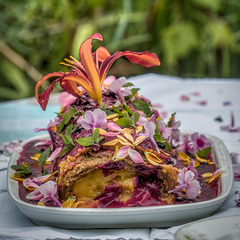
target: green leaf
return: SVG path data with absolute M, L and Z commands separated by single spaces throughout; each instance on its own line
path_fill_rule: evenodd
M 131 115 L 133 115 L 133 111 L 127 106 L 129 105 L 124 105 L 124 109 Z
M 151 112 L 149 104 L 144 101 L 145 100 L 139 99 L 134 99 L 133 104 L 136 109 L 143 112 L 148 116 L 152 115 L 151 114 Z
M 65 153 L 69 151 L 74 147 L 72 146 L 66 146 L 60 153 L 59 155 L 63 155 Z
M 65 126 L 66 125 L 68 124 L 72 117 L 76 115 L 78 112 L 78 110 L 74 108 L 70 108 L 67 113 L 63 114 L 60 113 L 59 115 L 64 117 L 63 118 L 60 124 L 59 123 L 58 132 L 59 134 Z
M 99 135 L 99 128 L 96 128 L 93 133 L 92 136 L 94 142 L 96 142 L 97 139 Z
M 124 87 L 134 86 L 134 84 L 130 82 L 127 83 L 121 86 Z
M 69 144 L 67 145 L 73 145 L 74 146 L 75 145 L 71 137 L 71 133 L 73 128 L 73 124 L 71 124 L 67 127 L 66 132 L 66 134 L 65 135 L 67 139 Z
M 107 105 L 104 103 L 102 107 L 100 109 L 106 113 L 107 115 L 107 116 L 115 113 L 113 112 L 108 109 L 107 110 Z
M 132 116 L 132 120 L 134 125 L 136 124 L 139 119 L 139 113 L 135 112 L 134 112 Z
M 207 147 L 203 149 L 202 150 L 198 149 L 197 155 L 202 158 L 206 158 L 210 153 L 212 148 L 211 147 Z
M 80 138 L 75 140 L 81 145 L 84 146 L 90 146 L 94 144 L 95 143 L 92 137 L 93 136 L 88 136 L 90 137 Z
M 42 153 L 39 158 L 38 160 L 38 164 L 41 169 L 42 169 L 43 172 L 44 170 L 44 166 L 46 162 L 46 161 L 49 156 L 51 149 L 50 147 L 43 152 Z
M 223 120 L 221 116 L 217 116 L 219 117 L 215 117 L 214 120 L 218 122 L 223 122 Z
M 117 124 L 122 127 L 128 127 L 126 128 L 131 127 L 133 126 L 133 123 L 131 119 L 126 117 L 123 117 L 114 122 Z
M 119 115 L 119 117 L 123 117 L 124 115 L 117 107 L 113 106 L 113 111 Z
M 20 165 L 12 165 L 11 168 L 16 171 L 14 174 L 14 176 L 26 177 L 27 176 L 33 173 L 32 172 L 30 169 L 30 166 L 34 163 L 32 162 L 27 166 L 23 165 L 25 164 L 20 163 Z

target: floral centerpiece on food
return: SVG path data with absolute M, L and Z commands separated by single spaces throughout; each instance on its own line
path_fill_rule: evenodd
M 37 84 L 35 90 L 36 98 L 43 110 L 46 109 L 51 92 L 55 84 L 59 83 L 64 90 L 59 99 L 62 106 L 55 119 L 50 121 L 46 128 L 36 128 L 35 132 L 44 131 L 49 132 L 49 138 L 36 140 L 29 142 L 24 146 L 16 165 L 11 166 L 15 171 L 13 178 L 19 181 L 20 197 L 23 201 L 44 206 L 79 208 L 98 208 L 131 207 L 189 203 L 207 200 L 218 196 L 219 177 L 221 173 L 214 162 L 212 155 L 213 150 L 211 142 L 203 135 L 198 133 L 188 134 L 180 134 L 180 121 L 176 121 L 176 113 L 172 114 L 168 121 L 164 121 L 149 100 L 139 94 L 137 88 L 124 77 L 116 78 L 112 76 L 106 77 L 109 69 L 116 59 L 124 57 L 131 62 L 146 67 L 159 66 L 160 62 L 156 54 L 147 52 L 116 51 L 112 56 L 105 47 L 100 47 L 92 53 L 92 39 L 102 40 L 102 35 L 94 34 L 81 44 L 79 52 L 80 62 L 72 57 L 61 64 L 72 68 L 69 72 L 56 72 L 47 74 Z M 47 89 L 39 95 L 39 88 L 43 82 L 53 77 L 55 78 Z

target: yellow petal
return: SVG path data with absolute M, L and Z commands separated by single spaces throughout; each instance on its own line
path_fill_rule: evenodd
M 107 132 L 107 131 L 101 128 L 99 128 L 99 134 L 102 135 L 106 134 Z
M 115 140 L 112 140 L 108 142 L 102 144 L 102 145 L 109 146 L 114 146 L 120 141 L 117 139 L 113 139 Z
M 139 145 L 142 141 L 143 142 L 146 137 L 146 136 L 143 135 L 138 137 L 137 138 L 134 143 L 135 146 Z
M 201 175 L 205 178 L 209 178 L 214 174 L 210 173 L 205 173 Z
M 196 159 L 201 163 L 206 162 L 208 162 L 208 160 L 201 158 L 196 154 L 195 155 Z
M 138 133 L 142 131 L 143 130 L 143 126 L 142 125 L 140 125 L 138 126 L 137 127 L 135 130 L 137 134 Z
M 220 172 L 212 177 L 208 180 L 208 183 L 210 183 L 221 176 L 222 172 L 221 170 Z
M 189 156 L 188 156 L 183 152 L 179 152 L 178 155 L 179 156 L 181 160 L 185 161 L 189 161 L 190 160 Z
M 129 131 L 123 131 L 123 133 L 126 139 L 127 139 L 132 143 L 134 143 L 134 140 L 132 136 Z
M 106 117 L 107 120 L 112 119 L 118 116 L 118 114 L 116 113 L 112 114 L 111 114 Z
M 23 182 L 24 178 L 19 178 L 14 176 L 14 174 L 11 174 L 11 178 L 13 178 L 15 180 Z
M 162 161 L 162 160 L 155 155 L 154 153 L 150 152 L 144 152 L 145 155 L 147 160 L 152 164 L 154 165 L 158 165 L 163 162 Z
M 131 146 L 132 144 L 126 139 L 120 135 L 117 135 L 118 139 L 119 137 L 119 142 L 123 145 L 127 145 Z

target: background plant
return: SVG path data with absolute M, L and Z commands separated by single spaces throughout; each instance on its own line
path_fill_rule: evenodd
M 109 73 L 118 76 L 123 75 L 127 77 L 144 73 L 148 71 L 168 75 L 186 77 L 193 77 L 240 78 L 239 64 L 240 60 L 240 2 L 236 0 L 145 0 L 138 1 L 130 0 L 113 1 L 105 0 L 71 0 L 58 0 L 46 1 L 37 0 L 15 1 L 7 0 L 0 2 L 1 13 L 0 20 L 0 101 L 9 100 L 33 96 L 34 83 L 48 72 L 63 70 L 63 66 L 58 65 L 62 60 L 70 55 L 77 57 L 80 43 L 95 32 L 102 33 L 104 40 L 103 44 L 113 53 L 118 50 L 145 51 L 157 52 L 163 66 L 146 69 L 136 65 L 129 66 L 125 60 L 118 60 Z M 100 43 L 94 42 L 96 47 Z

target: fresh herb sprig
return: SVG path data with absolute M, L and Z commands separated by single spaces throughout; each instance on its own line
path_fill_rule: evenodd
M 153 136 L 157 143 L 162 143 L 165 147 L 165 149 L 169 152 L 171 151 L 171 147 L 167 141 L 163 136 L 162 138 L 161 132 L 158 125 L 156 119 L 155 122 L 156 127 L 154 136 Z
M 58 114 L 61 116 L 63 116 L 63 118 L 59 125 L 58 129 L 58 133 L 60 133 L 63 129 L 69 122 L 72 118 L 78 114 L 80 112 L 75 108 L 70 108 L 67 113 L 64 114 L 60 113 Z
M 60 155 L 61 155 L 71 150 L 75 145 L 71 137 L 71 134 L 73 130 L 73 124 L 70 124 L 67 128 L 65 134 L 66 135 L 61 134 L 57 134 L 60 136 L 61 136 L 61 137 L 63 141 L 66 146 L 60 153 Z
M 14 174 L 15 177 L 19 177 L 24 178 L 32 174 L 32 172 L 30 168 L 33 163 L 32 161 L 30 164 L 29 162 L 29 165 L 24 164 L 26 163 L 21 163 L 18 165 L 12 165 L 11 168 L 16 171 Z
M 100 141 L 104 139 L 104 137 L 103 136 L 99 136 L 99 128 L 96 128 L 91 136 L 86 137 L 77 139 L 76 140 L 79 144 L 86 147 L 89 146 L 94 145 L 98 145 Z
M 124 117 L 119 118 L 115 123 L 122 127 L 128 127 L 126 128 L 132 127 L 136 128 L 136 124 L 139 119 L 139 114 L 136 112 L 134 112 L 130 118 L 130 115 L 128 113 L 124 113 L 123 116 Z
M 46 164 L 46 160 L 47 160 L 50 154 L 51 150 L 50 146 L 49 148 L 48 148 L 42 152 L 40 156 L 39 155 L 38 164 L 41 169 L 42 173 L 45 173 L 43 174 L 47 173 L 47 170 L 44 170 L 44 165 Z

